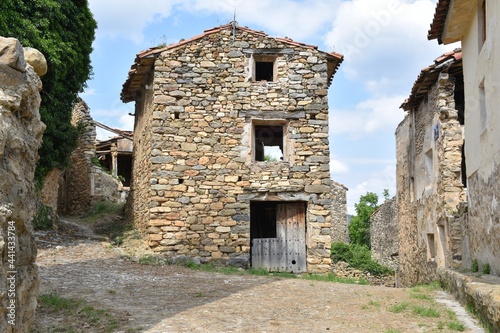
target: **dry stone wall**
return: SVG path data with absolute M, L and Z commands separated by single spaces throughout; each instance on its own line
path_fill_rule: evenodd
M 34 176 L 35 164 L 38 158 L 37 152 L 40 145 L 45 125 L 41 122 L 39 113 L 41 81 L 31 65 L 26 63 L 22 46 L 16 39 L 0 37 L 0 256 L 1 260 L 0 271 L 0 332 L 28 332 L 34 319 L 39 282 L 38 271 L 35 264 L 36 250 L 31 222 L 34 215 Z
M 92 159 L 95 158 L 95 150 L 96 130 L 87 105 L 84 101 L 79 101 L 74 105 L 72 113 L 72 125 L 81 127 L 82 131 L 78 140 L 78 145 L 71 155 L 71 167 L 64 172 L 61 191 L 64 194 L 60 196 L 59 208 L 59 212 L 65 214 L 80 214 L 88 211 L 91 205 L 92 189 L 91 178 L 93 177 L 94 169 Z
M 437 82 L 428 93 L 428 99 L 420 104 L 418 109 L 411 111 L 396 131 L 397 151 L 397 186 L 399 225 L 400 255 L 400 278 L 403 285 L 411 285 L 430 281 L 437 278 L 436 267 L 458 267 L 461 263 L 462 236 L 453 216 L 460 202 L 465 201 L 465 193 L 461 180 L 461 167 L 463 138 L 454 99 L 454 79 L 445 73 L 441 73 Z
M 372 259 L 385 266 L 397 272 L 399 264 L 399 235 L 397 207 L 396 197 L 393 197 L 382 204 L 378 210 L 373 213 L 370 219 L 370 238 Z
M 229 28 L 215 34 L 208 34 L 176 48 L 167 49 L 156 59 L 153 76 L 146 81 L 141 99 L 136 103 L 136 112 L 134 177 L 132 186 L 136 225 L 147 231 L 149 244 L 153 249 L 170 257 L 187 256 L 204 261 L 248 262 L 250 250 L 250 201 L 302 201 L 307 203 L 307 225 L 308 271 L 330 271 L 330 244 L 333 239 L 346 239 L 346 218 L 340 216 L 345 213 L 345 188 L 332 186 L 329 170 L 328 117 L 327 93 L 328 83 L 326 55 L 318 50 L 276 40 L 263 34 L 237 29 L 234 36 Z M 253 138 L 255 125 L 273 122 L 285 127 L 283 161 L 269 162 L 257 162 L 253 160 Z M 275 81 L 253 82 L 252 67 L 258 52 L 275 55 Z M 332 213 L 333 209 L 341 211 L 335 213 L 335 221 L 344 225 L 333 227 Z

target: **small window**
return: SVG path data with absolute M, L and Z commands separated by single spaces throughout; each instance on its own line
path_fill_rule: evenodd
M 486 40 L 487 36 L 486 11 L 486 0 L 482 0 L 480 3 L 480 7 L 478 11 L 479 13 L 479 21 L 478 19 L 479 25 L 479 33 L 480 49 Z
M 254 67 L 253 80 L 257 82 L 262 81 L 266 81 L 271 82 L 275 81 L 276 77 L 275 63 L 276 57 L 271 55 L 254 55 Z
M 271 125 L 254 125 L 254 149 L 255 153 L 254 158 L 255 161 L 263 161 L 274 162 L 283 160 L 284 156 L 284 124 L 273 124 Z
M 428 233 L 427 236 L 427 252 L 428 260 L 433 261 L 435 260 L 436 255 L 436 251 L 434 238 L 434 234 L 432 233 Z

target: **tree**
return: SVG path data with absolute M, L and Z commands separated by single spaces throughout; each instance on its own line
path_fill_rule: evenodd
M 40 158 L 37 165 L 36 174 L 36 179 L 39 185 L 47 173 L 54 168 L 66 168 L 69 163 L 69 156 L 76 146 L 77 139 L 79 134 L 78 130 L 70 124 L 72 108 L 79 92 L 83 91 L 92 73 L 92 68 L 90 62 L 90 55 L 97 25 L 89 9 L 87 0 L 3 0 L 0 15 L 0 34 L 6 37 L 15 37 L 25 46 L 36 48 L 45 55 L 48 66 L 48 73 L 42 78 L 43 86 L 41 93 L 42 100 L 40 108 L 41 119 L 47 126 L 39 152 Z
M 349 232 L 350 242 L 353 244 L 363 245 L 370 248 L 370 217 L 373 212 L 378 208 L 378 195 L 372 192 L 367 192 L 366 194 L 360 197 L 359 203 L 355 204 L 356 215 L 352 217 L 351 221 L 349 225 Z

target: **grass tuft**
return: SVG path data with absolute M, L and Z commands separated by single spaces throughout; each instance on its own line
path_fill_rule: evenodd
M 403 303 L 396 304 L 388 308 L 388 311 L 394 313 L 400 313 L 404 311 L 408 308 L 409 304 L 408 302 L 401 302 Z
M 413 306 L 412 309 L 412 313 L 423 317 L 427 317 L 436 318 L 440 317 L 440 315 L 438 311 L 434 308 L 433 307 Z

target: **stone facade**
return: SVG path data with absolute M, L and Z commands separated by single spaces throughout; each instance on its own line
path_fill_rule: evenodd
M 331 182 L 329 171 L 328 112 L 327 97 L 328 87 L 343 56 L 320 51 L 315 47 L 295 42 L 289 39 L 271 38 L 264 33 L 240 27 L 234 23 L 205 31 L 203 35 L 160 49 L 152 49 L 139 53 L 122 91 L 122 100 L 136 102 L 134 138 L 134 160 L 131 198 L 135 226 L 146 234 L 150 248 L 169 257 L 190 257 L 203 262 L 221 260 L 227 263 L 248 265 L 251 257 L 253 234 L 251 209 L 257 215 L 262 208 L 274 210 L 274 204 L 301 203 L 305 205 L 305 221 L 296 222 L 306 229 L 303 241 L 307 249 L 307 271 L 325 272 L 331 269 L 330 246 L 332 239 L 347 241 L 345 197 L 345 187 Z M 266 149 L 272 147 L 281 153 L 273 162 L 265 159 Z
M 23 49 L 17 39 L 0 37 L 0 257 L 2 261 L 0 267 L 0 331 L 8 333 L 15 332 L 28 332 L 34 320 L 39 281 L 37 266 L 35 265 L 36 249 L 31 222 L 35 213 L 34 171 L 45 125 L 41 122 L 39 111 L 42 82 L 30 64 L 26 64 Z
M 500 114 L 497 110 L 500 102 L 498 91 L 500 64 L 497 59 L 500 54 L 500 44 L 498 40 L 500 33 L 500 2 L 483 0 L 479 1 L 471 0 L 448 1 L 439 0 L 428 37 L 445 44 L 460 42 L 463 50 L 464 86 L 466 104 L 465 115 L 465 156 L 467 176 L 468 210 L 467 224 L 462 227 L 467 231 L 464 261 L 464 266 L 468 269 L 473 261 L 477 260 L 480 266 L 489 265 L 491 269 L 491 274 L 500 275 L 500 248 L 499 244 L 500 226 L 499 184 L 500 166 Z
M 454 216 L 460 203 L 466 200 L 462 177 L 464 173 L 462 149 L 463 145 L 462 125 L 459 118 L 463 117 L 463 94 L 460 49 L 442 56 L 430 67 L 422 71 L 413 89 L 410 99 L 401 106 L 409 113 L 396 130 L 397 180 L 397 198 L 399 222 L 399 273 L 402 285 L 407 285 L 428 282 L 437 278 L 436 267 L 460 267 L 462 256 L 462 240 L 461 227 L 456 225 L 457 221 Z M 448 68 L 440 65 L 447 61 L 448 65 L 452 63 Z
M 385 266 L 397 272 L 399 265 L 399 241 L 398 214 L 396 197 L 393 197 L 382 204 L 372 215 L 370 219 L 370 240 L 372 259 Z

